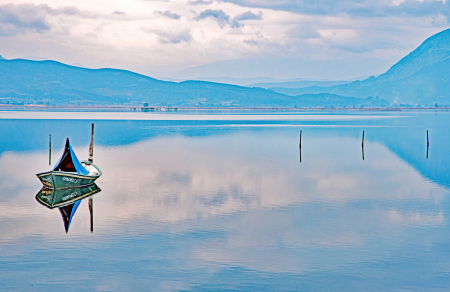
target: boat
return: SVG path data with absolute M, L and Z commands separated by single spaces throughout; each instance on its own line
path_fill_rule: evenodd
M 51 189 L 67 189 L 88 186 L 94 183 L 96 179 L 100 177 L 102 174 L 101 170 L 92 162 L 92 154 L 90 154 L 90 159 L 86 161 L 79 161 L 72 148 L 69 138 L 67 138 L 63 154 L 54 168 L 50 171 L 39 173 L 36 175 L 45 187 Z M 92 148 L 92 140 L 91 142 L 90 153 Z

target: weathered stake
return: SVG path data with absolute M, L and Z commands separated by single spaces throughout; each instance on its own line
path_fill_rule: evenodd
M 427 154 L 426 158 L 428 159 L 429 147 L 429 143 L 428 130 L 427 131 Z
M 94 123 L 92 123 L 91 130 L 91 140 L 89 148 L 89 156 L 88 160 L 91 162 L 93 162 L 93 153 L 94 137 Z
M 49 165 L 51 165 L 51 134 L 49 134 Z
M 362 141 L 362 147 L 364 147 L 364 132 L 363 130 Z
M 302 130 L 300 130 L 300 137 L 299 148 L 303 147 L 301 145 L 302 134 Z
M 300 163 L 302 162 L 301 159 L 301 146 L 299 149 Z
M 90 214 L 90 229 L 92 234 L 93 232 L 93 201 L 92 196 L 90 199 L 89 197 L 89 202 L 88 202 Z

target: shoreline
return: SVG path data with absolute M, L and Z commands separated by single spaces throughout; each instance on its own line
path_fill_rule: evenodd
M 103 110 L 120 111 L 143 112 L 165 112 L 190 111 L 215 111 L 213 110 L 221 111 L 248 110 L 255 111 L 266 110 L 305 111 L 340 111 L 344 110 L 351 111 L 412 111 L 435 110 L 446 111 L 450 110 L 450 107 L 372 107 L 362 108 L 316 107 L 295 108 L 287 107 L 173 107 L 153 106 L 149 107 L 135 106 L 122 106 L 118 105 L 104 106 L 57 106 L 35 105 L 16 105 L 0 104 L 0 110 L 55 110 L 59 109 L 64 110 Z

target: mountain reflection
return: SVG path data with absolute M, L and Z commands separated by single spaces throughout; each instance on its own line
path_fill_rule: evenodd
M 83 199 L 89 197 L 89 207 L 91 223 L 91 232 L 93 232 L 93 205 L 92 196 L 95 194 L 100 192 L 102 190 L 95 184 L 88 186 L 79 188 L 65 189 L 49 189 L 44 187 L 40 190 L 36 196 L 36 200 L 43 205 L 51 209 L 55 208 L 59 208 L 63 220 L 66 233 L 68 232 L 70 225 L 75 214 L 80 204 Z

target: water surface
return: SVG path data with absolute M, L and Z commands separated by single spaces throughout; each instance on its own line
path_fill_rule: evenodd
M 127 113 L 25 112 L 0 112 L 0 288 L 9 291 L 141 291 L 263 290 L 314 291 L 446 291 L 450 284 L 449 188 L 450 162 L 450 115 L 446 112 L 237 112 L 204 115 L 196 113 Z M 52 134 L 52 163 L 56 163 L 63 149 L 65 138 L 69 137 L 79 158 L 87 159 L 91 122 L 95 123 L 94 161 L 104 172 L 97 184 L 103 191 L 93 196 L 93 233 L 91 227 L 88 199 L 81 200 L 67 233 L 59 209 L 48 209 L 36 201 L 35 196 L 42 186 L 34 174 L 50 169 L 48 162 L 48 134 Z M 361 146 L 362 132 L 365 131 L 364 160 Z M 431 138 L 427 159 L 426 130 Z M 300 129 L 302 133 L 301 154 L 298 143 Z

